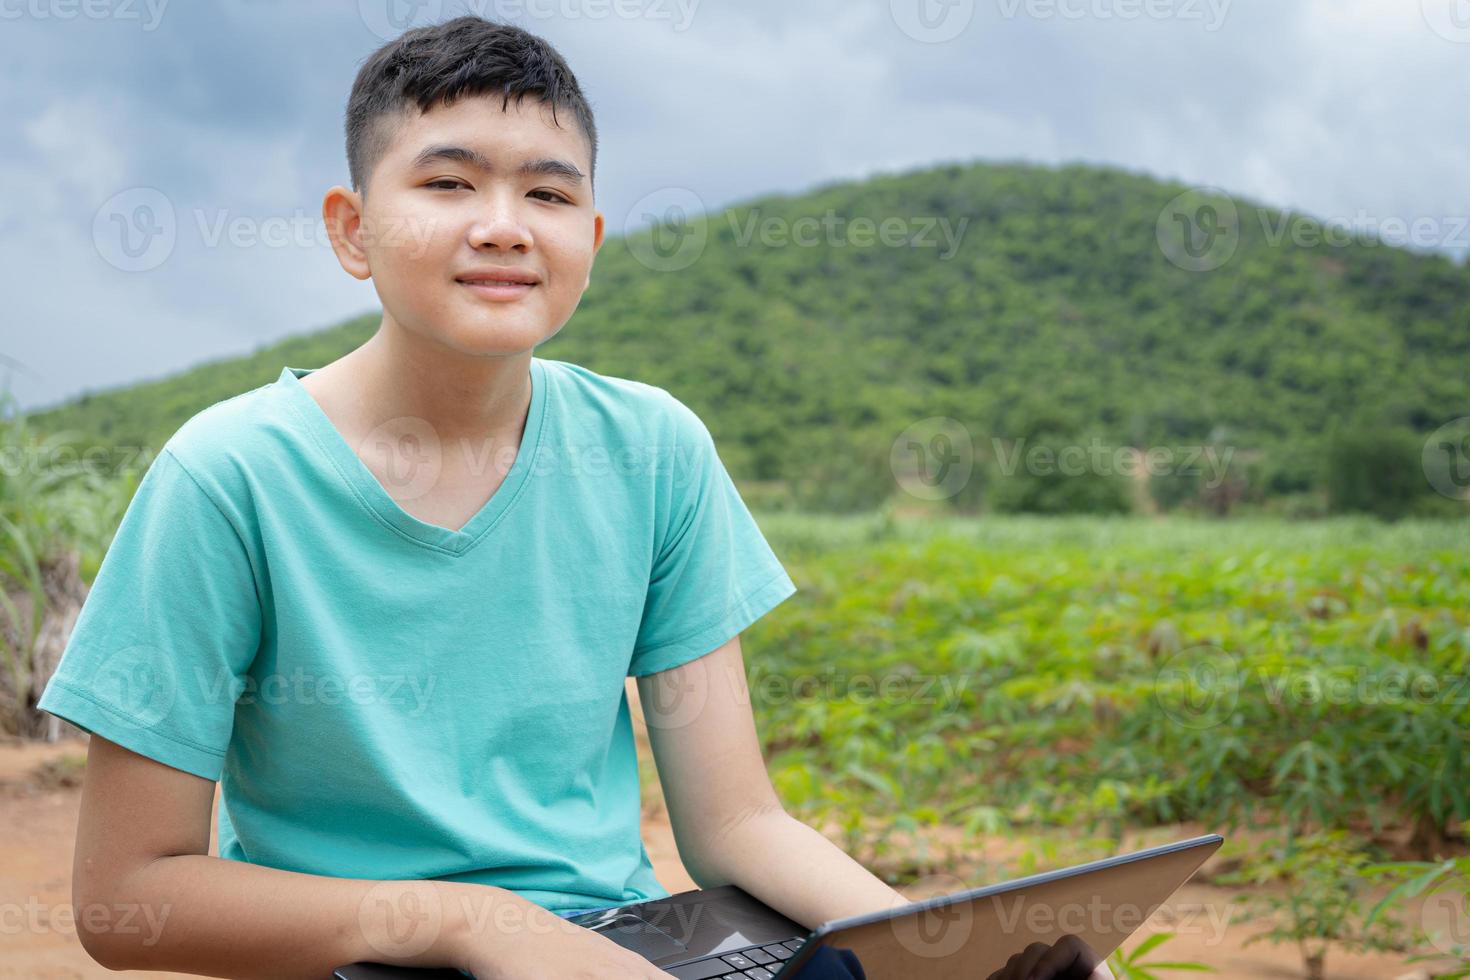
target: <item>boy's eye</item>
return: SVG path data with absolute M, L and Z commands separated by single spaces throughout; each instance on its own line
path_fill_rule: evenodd
M 457 187 L 469 187 L 464 182 L 453 179 L 442 179 L 426 183 L 424 187 L 436 189 L 442 187 L 449 189 Z M 553 191 L 545 190 L 537 190 L 530 193 L 534 195 L 547 195 L 554 201 L 565 203 L 570 203 L 565 197 Z

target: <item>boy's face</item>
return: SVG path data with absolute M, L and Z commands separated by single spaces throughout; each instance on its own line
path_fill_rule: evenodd
M 501 96 L 473 96 L 420 115 L 415 111 L 394 124 L 390 145 L 368 179 L 367 198 L 339 186 L 328 192 L 323 210 L 335 250 L 346 271 L 362 280 L 371 277 L 387 318 L 407 330 L 470 355 L 511 354 L 529 350 L 557 333 L 571 316 L 590 282 L 590 268 L 603 239 L 604 217 L 594 209 L 589 179 L 591 151 L 569 113 L 558 110 L 559 128 L 546 104 L 530 96 L 501 110 Z M 534 285 L 493 288 L 470 286 L 463 279 L 495 269 L 527 274 L 536 280 Z M 517 173 L 527 163 L 539 163 L 542 168 Z

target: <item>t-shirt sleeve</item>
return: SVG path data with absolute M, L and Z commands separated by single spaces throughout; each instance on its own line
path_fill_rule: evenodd
M 232 730 L 237 692 L 259 646 L 262 620 L 255 575 L 238 529 L 166 446 L 146 470 L 103 559 L 54 674 L 44 690 L 37 707 L 158 762 L 213 780 L 219 779 Z
M 708 429 L 693 411 L 671 396 L 674 425 L 672 462 L 658 522 L 660 541 L 655 553 L 643 613 L 628 675 L 643 676 L 683 664 L 719 648 L 796 591 L 795 585 L 763 536 L 720 459 Z

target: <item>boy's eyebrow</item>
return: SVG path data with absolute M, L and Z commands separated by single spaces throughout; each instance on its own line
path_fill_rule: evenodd
M 410 169 L 416 170 L 432 162 L 441 161 L 465 164 L 487 173 L 493 173 L 495 168 L 488 158 L 474 149 L 452 145 L 432 145 L 421 151 L 413 160 Z M 585 176 L 577 167 L 566 161 L 542 158 L 526 161 L 516 168 L 516 175 L 542 174 L 562 178 L 574 184 L 580 184 Z

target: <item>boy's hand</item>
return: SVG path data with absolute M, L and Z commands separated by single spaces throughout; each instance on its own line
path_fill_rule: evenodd
M 1040 942 L 1032 943 L 1023 951 L 1012 956 L 1005 966 L 991 974 L 987 980 L 1114 980 L 1114 976 L 1099 955 L 1077 936 L 1068 933 L 1051 946 Z
M 478 980 L 675 980 L 672 975 L 659 969 L 647 960 L 599 934 L 528 902 L 522 919 L 525 927 L 501 931 L 491 929 L 467 932 L 461 944 L 460 965 Z

